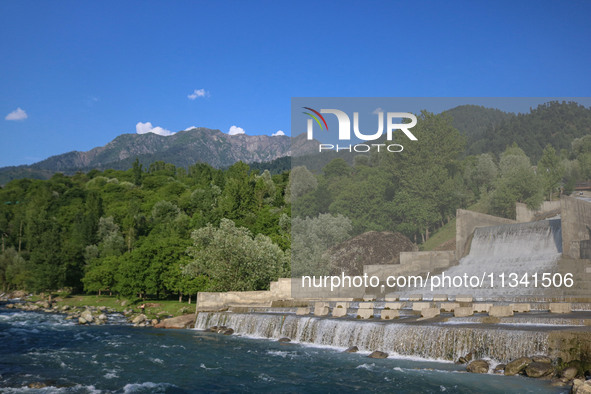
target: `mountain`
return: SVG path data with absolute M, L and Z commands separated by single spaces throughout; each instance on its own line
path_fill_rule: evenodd
M 11 180 L 25 177 L 42 179 L 46 179 L 56 172 L 70 174 L 79 171 L 88 171 L 95 168 L 101 170 L 108 169 L 127 170 L 137 158 L 145 166 L 156 161 L 162 161 L 183 167 L 187 167 L 197 162 L 207 163 L 218 168 L 228 167 L 238 161 L 249 163 L 256 162 L 267 162 L 290 155 L 292 149 L 303 154 L 317 152 L 317 141 L 308 141 L 303 134 L 294 138 L 286 136 L 248 135 L 244 134 L 229 135 L 217 130 L 202 128 L 181 131 L 170 136 L 161 136 L 153 133 L 120 135 L 103 147 L 98 147 L 86 152 L 75 151 L 57 155 L 31 165 L 0 168 L 0 184 L 4 184 Z

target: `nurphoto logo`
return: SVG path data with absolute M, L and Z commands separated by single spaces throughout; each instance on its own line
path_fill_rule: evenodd
M 353 112 L 353 132 L 355 137 L 362 141 L 374 141 L 380 139 L 384 134 L 384 123 L 386 130 L 386 140 L 389 142 L 393 141 L 394 131 L 399 130 L 403 132 L 411 141 L 417 141 L 417 137 L 409 130 L 417 124 L 417 119 L 414 114 L 406 112 L 387 112 L 385 121 L 384 121 L 384 111 L 376 111 L 378 118 L 378 130 L 372 134 L 367 134 L 361 131 L 359 125 L 359 112 Z M 351 141 L 351 124 L 350 117 L 343 111 L 336 109 L 320 109 L 320 112 L 309 107 L 302 107 L 308 111 L 302 112 L 310 117 L 307 121 L 307 140 L 314 140 L 314 121 L 321 129 L 328 131 L 328 125 L 325 118 L 321 114 L 332 114 L 336 116 L 338 123 L 338 137 L 339 141 Z M 327 150 L 363 152 L 367 152 L 374 148 L 378 151 L 400 152 L 405 148 L 399 144 L 374 143 L 370 144 L 363 143 L 343 145 L 337 144 L 321 143 L 319 146 L 319 152 Z M 410 119 L 410 123 L 394 123 L 399 120 Z

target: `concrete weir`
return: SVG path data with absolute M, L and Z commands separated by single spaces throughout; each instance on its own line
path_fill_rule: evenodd
M 416 317 L 412 318 L 388 320 L 360 320 L 352 318 L 337 318 L 306 316 L 291 314 L 264 313 L 199 312 L 194 328 L 204 330 L 212 326 L 224 326 L 233 328 L 234 332 L 241 335 L 272 339 L 287 337 L 293 342 L 341 348 L 356 346 L 362 351 L 369 352 L 379 350 L 394 355 L 419 357 L 455 361 L 460 357 L 471 352 L 478 358 L 488 357 L 503 363 L 525 355 L 544 354 L 554 357 L 560 357 L 565 361 L 586 359 L 591 358 L 591 333 L 587 327 L 560 325 L 553 327 L 547 324 L 536 325 L 531 321 L 518 324 L 496 323 L 479 323 L 458 319 L 437 317 L 429 320 L 421 321 Z

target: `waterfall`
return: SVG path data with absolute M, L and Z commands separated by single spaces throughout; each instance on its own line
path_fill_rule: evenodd
M 450 276 L 464 275 L 481 277 L 485 272 L 487 276 L 493 273 L 495 280 L 495 285 L 492 289 L 488 281 L 480 288 L 467 291 L 479 298 L 490 298 L 496 296 L 543 295 L 545 290 L 541 285 L 537 288 L 520 284 L 514 288 L 508 285 L 508 277 L 504 287 L 500 287 L 499 274 L 507 275 L 515 273 L 519 280 L 527 273 L 531 281 L 531 274 L 539 273 L 540 277 L 543 272 L 555 272 L 557 260 L 561 257 L 562 249 L 561 222 L 559 218 L 528 223 L 509 224 L 475 229 L 468 255 L 461 259 L 458 265 L 450 268 L 444 273 Z M 451 291 L 456 289 L 444 289 Z
M 197 317 L 195 328 L 200 329 L 223 325 L 234 329 L 236 333 L 253 337 L 275 339 L 287 337 L 298 343 L 344 348 L 356 346 L 362 351 L 368 352 L 378 350 L 386 352 L 393 356 L 409 356 L 422 358 L 454 361 L 470 352 L 474 352 L 477 357 L 485 357 L 504 362 L 523 356 L 548 353 L 548 334 L 537 330 L 519 329 L 501 329 L 482 326 L 422 325 L 376 322 L 296 316 L 292 314 L 272 314 L 254 313 L 248 314 L 221 312 L 200 312 Z

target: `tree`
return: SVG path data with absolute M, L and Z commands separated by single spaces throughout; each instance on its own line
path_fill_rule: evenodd
M 226 219 L 222 219 L 218 228 L 209 224 L 203 228 L 194 231 L 192 235 L 193 245 L 188 249 L 191 259 L 182 272 L 193 277 L 205 275 L 211 279 L 211 289 L 217 291 L 240 291 L 268 289 L 270 282 L 277 279 L 287 271 L 288 263 L 288 256 L 267 237 L 261 234 L 253 237 L 250 231 L 243 227 L 236 227 L 233 221 Z
M 543 187 L 545 192 L 548 197 L 551 201 L 553 192 L 557 189 L 564 174 L 564 169 L 560 164 L 559 158 L 556 154 L 555 150 L 551 145 L 547 145 L 544 150 L 537 167 L 538 172 L 541 178 Z

